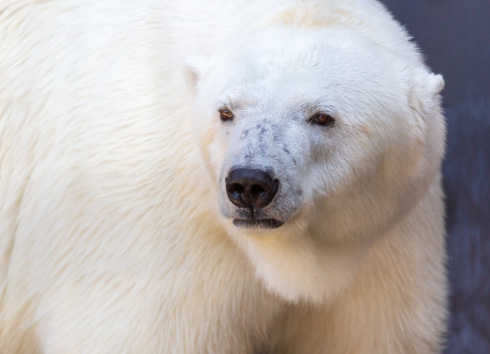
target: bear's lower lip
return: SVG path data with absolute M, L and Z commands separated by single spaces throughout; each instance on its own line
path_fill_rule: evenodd
M 254 228 L 269 229 L 273 229 L 278 228 L 284 224 L 285 223 L 275 219 L 234 219 L 233 222 L 234 225 L 241 228 Z

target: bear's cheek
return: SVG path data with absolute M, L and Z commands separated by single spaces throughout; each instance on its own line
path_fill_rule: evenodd
M 227 151 L 227 144 L 219 140 L 215 140 L 209 147 L 209 158 L 210 166 L 209 168 L 213 177 L 213 180 L 217 183 L 219 183 L 223 162 Z
M 221 166 L 228 148 L 228 144 L 225 132 L 220 131 L 219 127 L 215 124 L 211 124 L 208 129 L 200 132 L 199 137 L 199 150 L 201 155 L 207 172 L 211 178 L 214 185 L 218 186 L 219 182 Z

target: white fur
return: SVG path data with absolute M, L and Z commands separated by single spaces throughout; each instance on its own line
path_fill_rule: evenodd
M 234 1 L 101 0 L 67 1 L 0 0 L 0 353 L 439 353 L 446 315 L 446 293 L 443 210 L 439 170 L 444 150 L 445 128 L 438 95 L 445 84 L 441 76 L 430 73 L 405 32 L 379 3 L 369 0 L 333 1 L 308 0 Z M 284 219 L 285 225 L 275 230 L 241 230 L 231 223 L 236 211 L 224 193 L 224 180 L 231 166 L 247 163 L 270 167 L 282 182 L 277 197 L 266 212 Z M 329 110 L 336 119 L 334 127 L 323 129 L 305 121 L 314 109 Z M 236 119 L 228 125 L 221 122 L 216 110 L 232 101 L 236 108 Z M 261 137 L 259 124 L 270 131 Z

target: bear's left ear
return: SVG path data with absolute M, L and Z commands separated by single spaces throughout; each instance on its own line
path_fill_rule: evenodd
M 183 68 L 183 72 L 185 80 L 189 88 L 193 94 L 196 94 L 196 89 L 199 81 L 203 76 L 207 70 L 208 66 L 207 61 L 203 58 L 199 56 L 190 56 L 184 61 Z
M 444 87 L 445 83 L 442 75 L 431 73 L 426 70 L 418 67 L 417 69 L 413 70 L 411 78 L 410 107 L 414 110 L 422 114 L 430 111 L 434 104 L 434 103 L 439 104 L 438 96 Z

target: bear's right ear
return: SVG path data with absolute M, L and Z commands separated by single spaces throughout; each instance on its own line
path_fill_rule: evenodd
M 198 83 L 205 73 L 207 71 L 208 65 L 207 61 L 202 57 L 198 56 L 190 56 L 184 61 L 183 68 L 183 72 L 186 83 L 189 88 L 193 94 L 196 94 L 197 88 Z
M 438 102 L 437 98 L 444 87 L 444 80 L 442 75 L 429 72 L 422 68 L 418 68 L 412 71 L 411 82 L 410 105 L 413 110 L 423 114 L 426 112 L 431 110 L 434 104 Z

